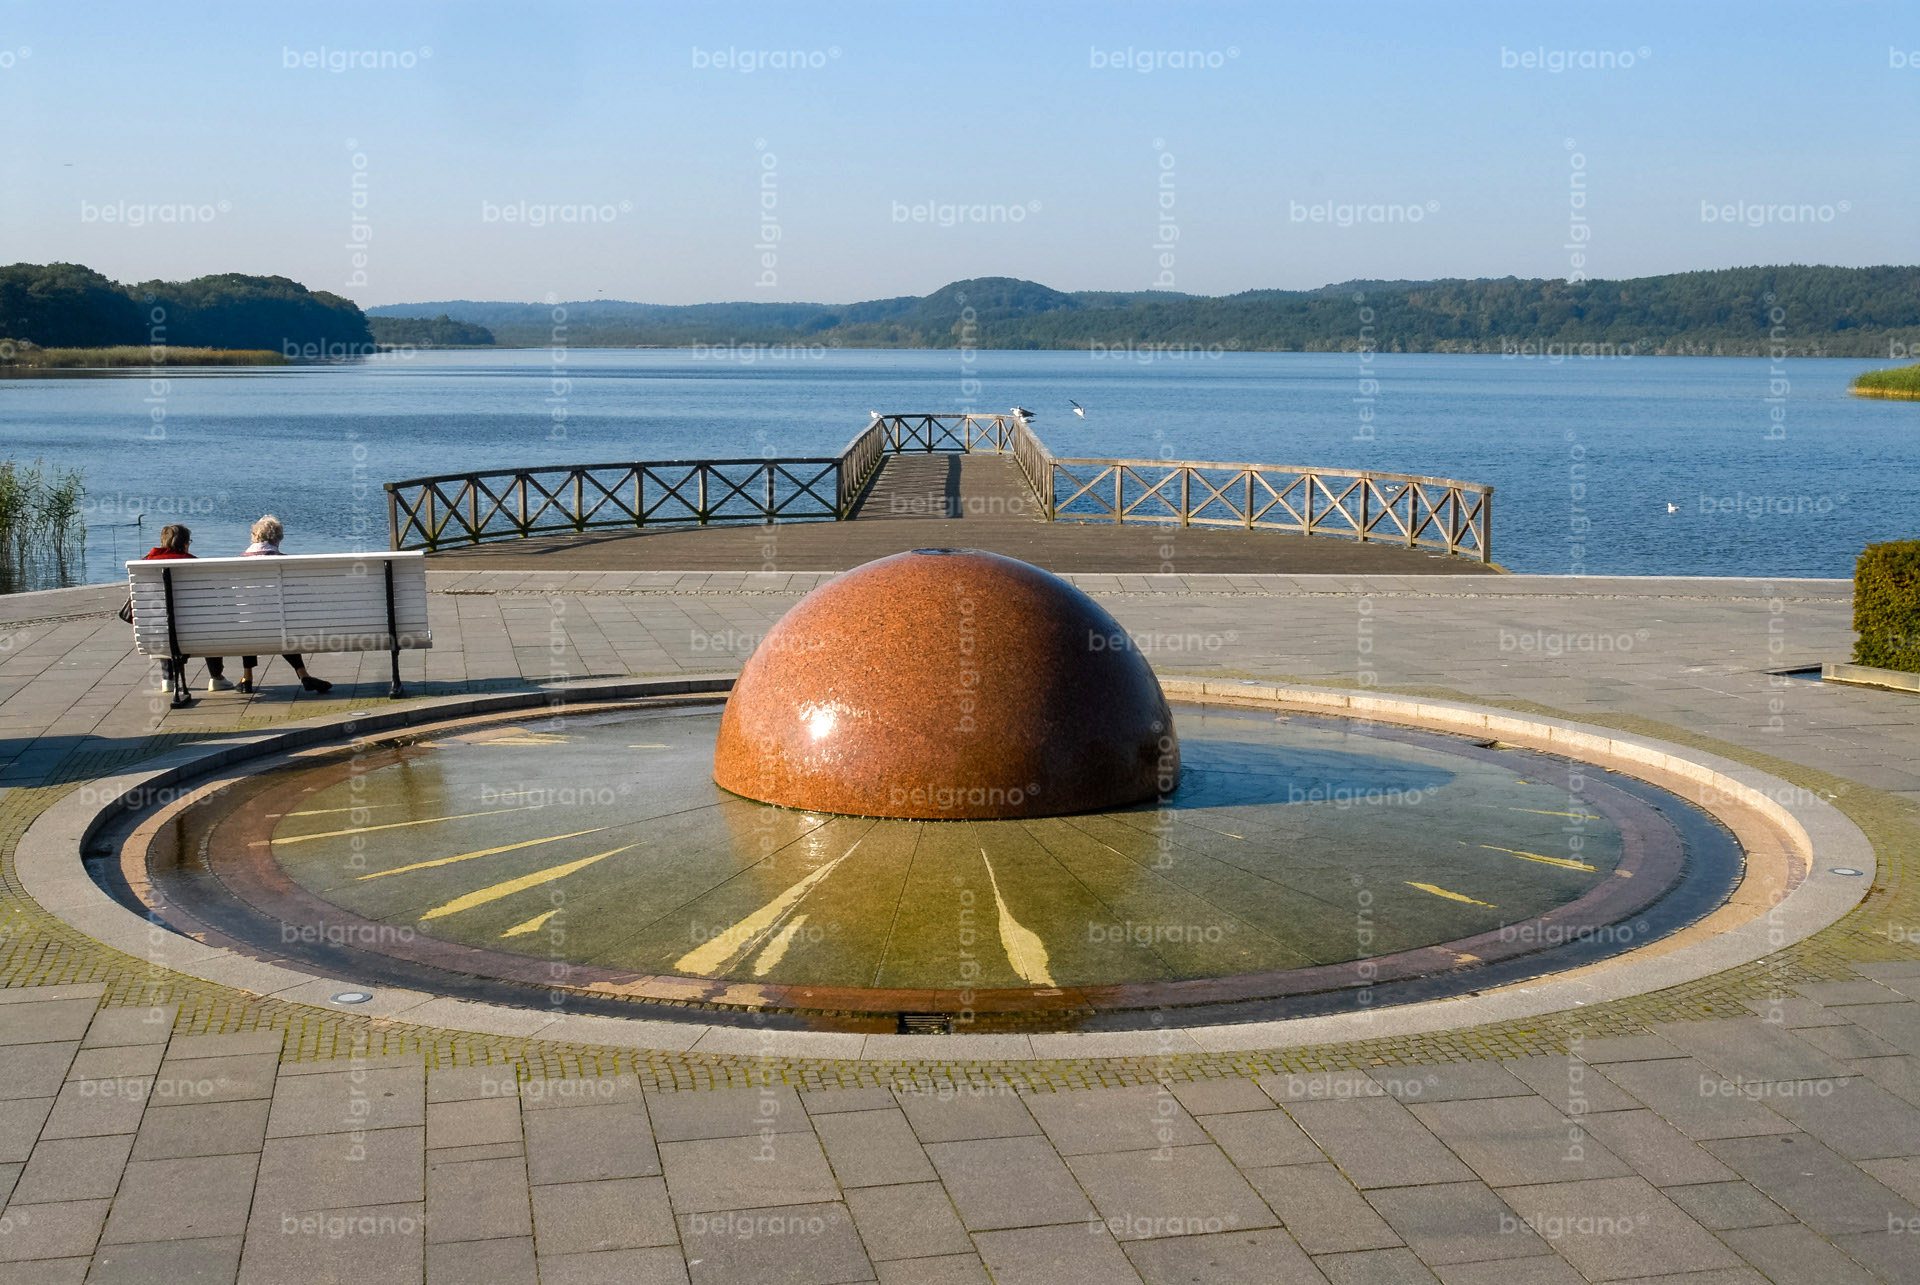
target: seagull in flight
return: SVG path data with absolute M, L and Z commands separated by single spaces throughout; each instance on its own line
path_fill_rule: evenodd
M 1085 418 L 1086 411 L 1077 402 L 1070 399 L 1070 405 L 1072 406 L 1074 414 L 1082 418 Z

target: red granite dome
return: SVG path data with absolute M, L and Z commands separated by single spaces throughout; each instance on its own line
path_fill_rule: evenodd
M 768 633 L 747 663 L 724 709 L 715 755 L 714 781 L 751 799 L 807 810 L 885 817 L 940 819 L 1029 817 L 1086 811 L 1134 803 L 1172 789 L 1179 776 L 1179 748 L 1164 695 L 1145 659 L 1119 624 L 1092 599 L 1057 576 L 1015 559 L 978 550 L 916 550 L 866 563 L 811 592 Z

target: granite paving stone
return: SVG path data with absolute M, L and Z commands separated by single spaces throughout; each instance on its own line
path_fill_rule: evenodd
M 1593 1280 L 1738 1267 L 1741 1261 L 1728 1248 L 1642 1179 L 1633 1177 L 1557 1183 L 1504 1189 L 1501 1195 L 1529 1230 L 1540 1237 L 1586 1276 Z
M 258 1154 L 262 1149 L 270 1104 L 268 1100 L 254 1100 L 188 1105 L 153 1105 L 143 1114 L 132 1154 L 135 1159 L 150 1160 L 233 1154 Z
M 86 1276 L 87 1285 L 213 1285 L 232 1282 L 237 1278 L 243 1245 L 242 1235 L 101 1246 L 93 1256 L 91 1270 Z
M 533 1187 L 532 1210 L 536 1243 L 542 1256 L 676 1244 L 678 1238 L 663 1179 L 652 1177 L 637 1177 Z
M 925 1149 L 966 1227 L 971 1231 L 1065 1223 L 1087 1223 L 1096 1213 L 1064 1162 L 1041 1137 L 1012 1137 L 929 1144 Z
M 1726 1230 L 1720 1238 L 1776 1285 L 1869 1285 L 1875 1278 L 1823 1238 L 1801 1224 L 1791 1223 L 1782 1225 Z
M 871 1260 L 877 1261 L 972 1253 L 971 1242 L 943 1185 L 935 1181 L 856 1189 L 846 1192 L 846 1202 Z
M 424 1128 L 374 1129 L 350 1134 L 318 1134 L 266 1139 L 260 1159 L 256 1207 L 295 1213 L 308 1210 L 353 1207 L 349 1198 L 357 1196 L 379 1205 L 416 1204 L 424 1201 Z
M 556 1254 L 538 1253 L 538 1268 L 541 1285 L 688 1285 L 688 1271 L 678 1247 L 655 1247 L 608 1251 Z
M 502 1237 L 523 1237 L 532 1235 L 529 1188 L 526 1165 L 519 1157 L 457 1162 L 429 1161 L 426 1172 L 427 1243 L 480 1240 Z
M 900 1092 L 897 1100 L 922 1144 L 1012 1137 L 1038 1134 L 1042 1131 L 1020 1096 L 996 1086 L 986 1086 L 985 1091 L 972 1091 L 970 1086 L 949 1096 L 934 1093 Z
M 10 1200 L 17 1204 L 112 1198 L 119 1186 L 133 1142 L 132 1135 L 113 1136 L 42 1140 L 36 1147 L 12 1189 Z
M 1365 1196 L 1393 1230 L 1429 1267 L 1508 1258 L 1526 1258 L 1547 1253 L 1549 1248 L 1526 1228 L 1501 1198 L 1479 1181 L 1372 1190 Z
M 1774 1086 L 1781 1091 L 1768 1098 L 1771 1108 L 1802 1131 L 1853 1160 L 1920 1156 L 1920 1108 L 1899 1099 L 1864 1077 L 1839 1081 L 1812 1081 Z
M 1151 1151 L 1128 1151 L 1066 1157 L 1069 1168 L 1095 1206 L 1110 1232 L 1119 1241 L 1274 1226 L 1278 1220 L 1219 1149 L 1208 1144 Z
M 1313 1255 L 1397 1246 L 1402 1243 L 1398 1236 L 1333 1164 L 1319 1163 L 1247 1171 L 1244 1175 L 1306 1252 Z
M 1777 1100 L 1766 1081 L 1729 1080 L 1704 1063 L 1686 1057 L 1672 1060 L 1609 1064 L 1600 1069 L 1630 1095 L 1657 1111 L 1661 1117 L 1695 1140 L 1794 1132 L 1794 1126 L 1770 1109 L 1767 1103 Z
M 92 1253 L 98 1241 L 112 1202 L 104 1198 L 20 1206 L 9 1205 L 0 1222 L 0 1262 L 12 1263 L 88 1256 Z
M 715 1215 L 692 1214 L 679 1217 L 680 1242 L 688 1259 L 689 1274 L 694 1285 L 727 1285 L 747 1281 L 772 1285 L 830 1285 L 874 1279 L 874 1273 L 845 1205 L 830 1202 L 730 1211 Z
M 778 1134 L 766 1139 L 734 1136 L 659 1143 L 659 1153 L 675 1212 L 683 1214 L 764 1207 L 784 1203 L 816 1203 L 834 1200 L 838 1194 L 832 1171 L 816 1137 L 809 1133 Z M 557 1192 L 561 1189 L 541 1187 L 541 1192 Z
M 1437 1285 L 1437 1279 L 1415 1254 L 1405 1249 L 1383 1249 L 1326 1255 L 1314 1258 L 1314 1263 L 1332 1285 Z
M 936 1176 L 903 1113 L 896 1108 L 871 1111 L 836 1113 L 814 1117 L 814 1127 L 841 1188 L 922 1182 Z
M 1127 1242 L 1122 1248 L 1146 1285 L 1324 1285 L 1326 1279 L 1286 1230 L 1271 1228 Z
M 251 1155 L 132 1162 L 127 1165 L 102 1235 L 103 1244 L 128 1243 L 241 1235 L 245 1231 L 253 1198 L 258 1158 Z
M 1561 1114 L 1541 1098 L 1527 1097 L 1481 1099 L 1413 1105 L 1412 1113 L 1485 1182 L 1495 1187 L 1623 1176 L 1632 1171 L 1587 1132 L 1583 1125 Z
M 1099 1152 L 1163 1148 L 1206 1141 L 1205 1136 L 1172 1092 L 1158 1084 L 1126 1089 L 1031 1095 L 1025 1104 L 1062 1156 Z
M 240 1285 L 316 1285 L 321 1282 L 357 1285 L 412 1285 L 422 1279 L 424 1260 L 424 1216 L 420 1202 L 307 1210 L 299 1213 L 256 1209 L 248 1224 L 239 1277 Z
M 1399 1102 L 1386 1098 L 1356 1101 L 1295 1103 L 1286 1106 L 1290 1116 L 1356 1185 L 1362 1188 L 1466 1180 L 1474 1175 Z
M 531 1181 L 538 1184 L 657 1175 L 662 1172 L 644 1104 L 636 1101 L 623 1104 L 575 1107 L 558 1111 L 529 1111 L 522 1116 L 527 1165 Z
M 1791 1216 L 1745 1181 L 1669 1186 L 1662 1192 L 1707 1229 L 1714 1231 L 1771 1225 L 1793 1221 Z
M 1640 1110 L 1602 1113 L 1582 1117 L 1580 1122 L 1585 1131 L 1656 1186 L 1700 1183 L 1732 1179 L 1737 1175 L 1652 1110 Z
M 875 1263 L 876 1278 L 880 1285 L 991 1285 L 982 1262 L 974 1253 Z
M 1807 1135 L 1719 1140 L 1705 1144 L 1707 1149 L 1794 1217 L 1830 1239 L 1844 1234 L 1883 1231 L 1894 1221 L 1920 1218 L 1920 1210 Z
M 424 1285 L 540 1285 L 534 1245 L 531 1234 L 516 1237 L 436 1243 L 429 1239 L 424 1248 Z
M 1140 1279 L 1116 1241 L 1099 1229 L 1090 1235 L 1085 1226 L 1033 1226 L 975 1234 L 975 1245 L 995 1285 L 1119 1285 L 1124 1282 L 1136 1282 Z

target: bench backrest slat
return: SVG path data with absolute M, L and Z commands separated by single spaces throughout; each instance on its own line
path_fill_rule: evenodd
M 146 655 L 167 656 L 169 649 L 163 570 L 172 572 L 176 635 L 182 655 L 196 656 L 390 650 L 396 643 L 388 634 L 385 564 L 392 563 L 397 645 L 403 649 L 431 648 L 424 560 L 418 551 L 356 554 L 142 561 L 128 562 L 137 650 Z

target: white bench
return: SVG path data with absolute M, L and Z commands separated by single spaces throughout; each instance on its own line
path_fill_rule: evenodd
M 137 651 L 173 660 L 174 706 L 191 704 L 183 673 L 185 658 L 298 653 L 389 651 L 392 657 L 391 697 L 404 697 L 399 674 L 399 650 L 431 648 L 424 560 L 421 552 L 370 553 L 143 560 L 127 562 Z

